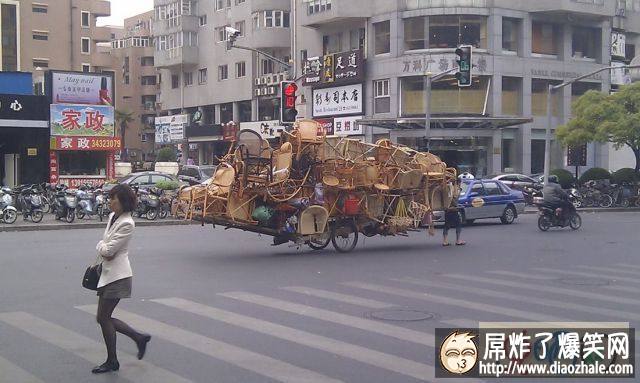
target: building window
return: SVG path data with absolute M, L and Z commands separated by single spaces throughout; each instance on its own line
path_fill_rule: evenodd
M 219 42 L 223 42 L 227 40 L 226 26 L 221 27 L 217 28 L 217 32 L 216 34 L 218 43 Z
M 172 84 L 172 89 L 176 89 L 179 88 L 179 81 L 180 83 L 179 75 L 175 74 L 171 76 Z
M 185 86 L 189 86 L 193 85 L 193 73 L 191 72 L 183 72 L 184 87 Z
M 435 114 L 482 114 L 484 109 L 487 91 L 490 76 L 479 76 L 474 78 L 472 86 L 467 88 L 458 88 L 456 81 L 451 81 L 452 77 L 448 80 L 436 81 L 432 83 L 431 111 Z M 424 94 L 424 78 L 420 76 L 401 78 L 401 116 L 424 116 L 425 111 Z
M 625 46 L 626 60 L 630 62 L 634 58 L 635 58 L 636 47 L 635 44 L 625 44 Z
M 242 61 L 244 62 L 238 62 L 235 64 L 236 78 L 246 77 L 246 62 Z
M 427 49 L 427 42 L 426 17 L 414 17 L 412 18 L 408 18 L 404 20 L 404 50 L 412 50 Z
M 86 11 L 81 11 L 81 27 L 84 28 L 89 28 L 90 26 L 90 12 Z
M 601 91 L 601 84 L 592 82 L 577 82 L 571 85 L 572 98 L 572 104 L 576 102 L 578 98 L 579 98 L 583 95 L 590 90 Z
M 82 72 L 87 73 L 91 72 L 90 71 L 90 64 L 84 64 L 83 62 L 82 67 Z
M 573 58 L 580 59 L 590 59 L 594 60 L 598 58 L 599 54 L 598 50 L 602 48 L 601 39 L 601 33 L 600 29 L 580 27 L 574 27 L 572 34 L 572 50 Z
M 389 89 L 390 81 L 388 78 L 383 80 L 378 80 L 374 81 L 374 113 L 390 113 L 390 94 Z
M 147 134 L 145 133 L 141 133 L 141 142 L 147 142 Z
M 375 55 L 381 54 L 390 53 L 390 20 L 385 21 L 373 24 L 374 28 L 375 42 Z
M 154 66 L 154 57 L 152 56 L 145 56 L 141 58 L 141 66 L 145 67 L 148 66 Z
M 304 73 L 306 64 L 308 57 L 308 51 L 305 49 L 300 51 L 300 64 L 302 72 Z
M 532 24 L 532 53 L 542 55 L 554 56 L 558 55 L 560 45 L 560 30 L 559 26 L 553 24 L 534 21 Z
M 205 84 L 207 83 L 208 77 L 208 73 L 207 68 L 203 68 L 198 70 L 198 82 L 200 85 Z
M 273 27 L 273 11 L 265 11 L 265 17 L 264 15 L 265 23 L 265 27 Z
M 229 79 L 228 78 L 228 65 L 221 65 L 219 66 L 218 67 L 218 80 L 220 81 Z
M 123 77 L 123 82 L 125 85 L 129 85 L 130 83 L 130 76 L 129 74 L 125 74 Z
M 235 5 L 239 5 L 243 3 L 245 3 L 246 0 L 235 0 Z
M 48 5 L 44 4 L 34 4 L 32 7 L 32 12 L 35 13 L 48 13 Z
M 506 52 L 518 52 L 518 43 L 519 37 L 520 23 L 518 19 L 508 18 L 504 17 L 502 23 L 502 50 Z
M 240 37 L 246 36 L 245 35 L 245 21 L 235 22 L 234 28 L 239 31 L 240 31 L 239 36 Z
M 199 24 L 201 27 L 206 25 L 207 23 L 207 16 L 206 14 L 199 17 Z
M 522 79 L 513 77 L 502 77 L 502 114 L 508 116 L 518 116 L 522 115 Z
M 142 76 L 141 79 L 141 85 L 156 85 L 157 83 L 157 77 L 155 76 Z
M 18 23 L 18 13 L 17 6 L 13 4 L 0 4 L 1 7 L 0 12 L 1 16 L 0 25 L 0 36 L 2 37 L 1 46 L 1 58 L 0 62 L 2 63 L 1 71 L 17 71 L 18 69 L 19 46 L 18 35 L 19 28 Z
M 222 10 L 226 8 L 230 8 L 231 6 L 231 0 L 216 0 L 216 10 L 218 11 Z
M 338 33 L 336 34 L 323 36 L 323 54 L 325 55 L 333 53 L 337 53 L 342 51 L 342 33 Z
M 326 11 L 331 10 L 331 0 L 309 0 L 308 3 L 307 12 L 309 15 L 317 13 Z
M 470 45 L 476 48 L 487 49 L 487 18 L 482 16 L 462 15 L 464 16 L 433 16 L 429 18 L 429 48 L 433 49 L 446 48 L 455 48 L 460 45 Z
M 34 69 L 39 68 L 48 68 L 49 66 L 49 60 L 47 59 L 35 59 L 35 57 L 32 61 L 32 66 L 33 64 Z
M 262 62 L 262 75 L 270 74 L 274 73 L 274 63 L 272 60 L 268 59 L 263 59 Z
M 532 79 L 531 88 L 532 95 L 531 100 L 532 115 L 537 116 L 547 116 L 547 100 L 549 85 L 557 85 L 561 83 L 558 81 L 552 81 L 544 79 Z M 553 94 L 552 106 L 553 104 L 552 115 L 555 116 L 560 116 L 561 102 L 560 96 L 563 92 L 557 92 Z
M 365 28 L 359 28 L 350 31 L 349 40 L 349 50 L 361 50 L 365 51 L 366 35 Z
M 33 40 L 47 41 L 49 36 L 48 32 L 38 31 L 34 31 L 33 30 L 32 35 Z
M 84 37 L 82 37 L 81 40 L 81 53 L 86 54 L 90 54 L 90 45 L 91 41 L 90 38 Z

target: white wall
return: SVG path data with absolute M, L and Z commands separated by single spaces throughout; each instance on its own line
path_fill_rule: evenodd
M 619 150 L 615 150 L 613 147 L 613 144 L 609 143 L 609 163 L 608 170 L 612 172 L 618 170 L 622 168 L 635 168 L 635 157 L 633 152 L 627 145 Z

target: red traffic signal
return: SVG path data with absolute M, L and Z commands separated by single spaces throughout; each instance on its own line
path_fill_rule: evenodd
M 292 83 L 286 83 L 284 91 L 285 96 L 296 96 L 296 92 L 298 88 L 298 87 L 295 83 L 291 82 Z
M 296 102 L 298 86 L 292 81 L 284 81 L 280 83 L 281 96 L 280 113 L 280 117 L 281 123 L 291 123 L 295 122 L 298 113 L 296 109 Z

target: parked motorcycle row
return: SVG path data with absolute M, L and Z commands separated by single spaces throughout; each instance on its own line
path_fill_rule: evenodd
M 100 187 L 85 184 L 77 188 L 70 188 L 63 184 L 44 184 L 22 185 L 14 188 L 0 187 L 0 223 L 11 224 L 15 223 L 20 215 L 24 221 L 30 221 L 34 223 L 40 223 L 46 214 L 52 214 L 56 220 L 72 223 L 76 220 L 91 219 L 97 218 L 101 223 L 110 213 L 108 194 Z M 138 203 L 134 215 L 148 220 L 163 219 L 167 218 L 170 214 L 173 197 L 165 195 L 160 189 L 154 187 L 149 189 L 134 188 L 138 198 Z

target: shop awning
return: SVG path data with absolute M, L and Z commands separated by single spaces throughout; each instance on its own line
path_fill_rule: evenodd
M 432 116 L 431 121 L 432 127 L 444 129 L 496 129 L 516 126 L 533 122 L 533 118 L 499 117 L 473 116 Z M 413 117 L 409 118 L 364 118 L 357 121 L 357 124 L 393 130 L 413 130 L 425 128 L 425 118 Z

